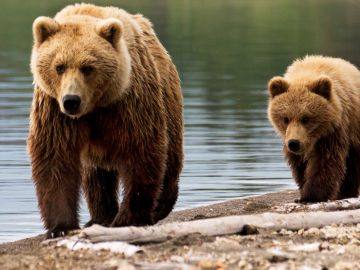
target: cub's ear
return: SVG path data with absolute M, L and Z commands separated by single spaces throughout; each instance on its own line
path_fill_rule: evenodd
M 277 77 L 273 77 L 268 83 L 268 90 L 271 98 L 275 98 L 274 97 L 286 92 L 287 91 L 289 87 L 289 83 L 283 78 L 279 76 L 275 76 Z
M 321 96 L 327 99 L 328 101 L 331 97 L 331 91 L 332 85 L 330 79 L 326 76 L 321 76 L 315 81 L 311 83 L 309 87 L 311 92 L 312 92 Z
M 48 17 L 45 17 L 41 16 L 43 17 L 38 17 L 33 23 L 33 34 L 35 45 L 38 46 L 40 45 L 47 39 L 58 31 L 60 27 L 58 23 L 53 19 Z
M 113 18 L 102 20 L 96 24 L 96 31 L 99 35 L 110 43 L 114 48 L 118 48 L 117 47 L 123 31 L 123 26 L 122 24 L 119 20 Z

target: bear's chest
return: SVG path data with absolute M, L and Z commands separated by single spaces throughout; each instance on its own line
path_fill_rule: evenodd
M 115 136 L 115 130 L 109 130 L 106 126 L 99 124 L 94 123 L 88 126 L 88 134 L 87 139 L 84 143 L 81 153 L 81 159 L 83 164 L 91 166 L 109 167 L 113 167 L 119 157 L 120 153 L 119 145 L 118 141 L 120 136 Z
M 81 160 L 84 165 L 91 166 L 95 166 L 105 168 L 114 168 L 120 155 L 119 150 L 113 144 L 105 140 L 100 139 L 96 140 L 89 140 L 84 146 L 81 152 Z
M 118 112 L 124 112 L 115 106 L 116 110 L 112 108 L 107 109 L 103 108 L 84 118 L 82 122 L 83 126 L 82 130 L 86 133 L 86 138 L 84 141 L 84 146 L 81 152 L 81 158 L 83 162 L 92 166 L 110 167 L 115 168 L 120 162 L 120 160 L 126 158 L 126 153 L 128 153 L 130 148 L 135 146 L 133 138 L 135 133 L 132 127 L 132 121 L 123 120 L 129 118 Z

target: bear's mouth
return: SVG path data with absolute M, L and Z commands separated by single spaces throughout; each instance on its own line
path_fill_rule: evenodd
M 287 148 L 289 152 L 293 153 L 291 154 L 299 155 L 299 156 L 303 154 L 301 151 L 293 151 L 288 148 Z
M 60 104 L 60 109 L 61 113 L 73 119 L 77 119 L 81 117 L 84 113 L 82 109 L 80 108 L 76 110 L 70 110 L 66 109 L 62 106 Z

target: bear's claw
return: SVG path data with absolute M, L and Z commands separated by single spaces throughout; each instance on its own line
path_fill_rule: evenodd
M 74 230 L 79 229 L 79 227 L 75 227 L 67 228 L 62 226 L 60 227 L 55 227 L 54 229 L 50 229 L 48 230 L 46 235 L 46 239 L 52 239 L 62 237 L 64 237 L 70 233 L 70 231 Z

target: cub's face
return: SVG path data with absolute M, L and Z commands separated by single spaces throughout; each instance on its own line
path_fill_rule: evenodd
M 78 17 L 69 22 L 61 23 L 46 17 L 40 17 L 35 20 L 33 25 L 34 45 L 32 53 L 31 68 L 34 75 L 34 82 L 40 89 L 56 99 L 62 112 L 72 117 L 79 117 L 90 112 L 96 108 L 106 106 L 118 99 L 128 86 L 130 78 L 130 57 L 122 37 L 123 28 L 121 22 L 115 19 L 98 20 Z
M 331 133 L 341 121 L 341 113 L 336 105 L 336 101 L 332 90 L 332 86 L 329 78 L 325 77 L 321 77 L 314 81 L 303 83 L 296 83 L 292 84 L 281 77 L 276 77 L 270 80 L 268 87 L 270 96 L 268 111 L 268 115 L 271 122 L 282 138 L 287 151 L 297 155 L 301 155 L 307 157 L 313 149 L 318 139 Z

